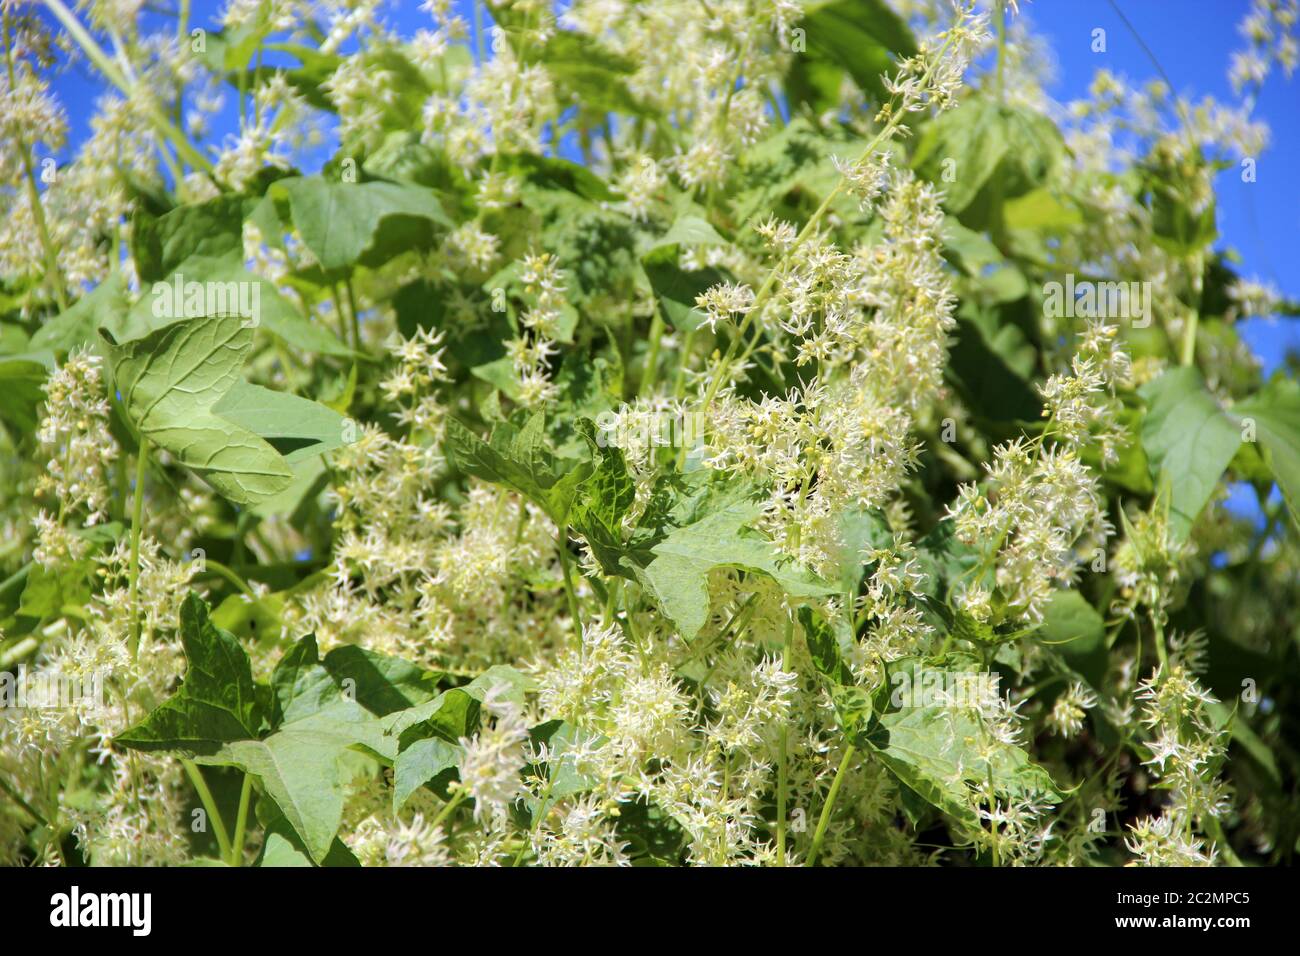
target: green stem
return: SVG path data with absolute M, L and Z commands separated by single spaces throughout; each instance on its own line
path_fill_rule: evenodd
M 98 70 L 129 99 L 135 98 L 136 88 L 121 72 L 93 37 L 61 0 L 43 0 L 45 5 L 60 22 Z M 209 159 L 197 150 L 188 139 L 166 116 L 151 98 L 145 98 L 144 104 L 146 116 L 159 132 L 172 142 L 180 156 L 194 168 L 203 172 L 216 182 L 215 168 Z
M 212 794 L 195 763 L 187 758 L 182 758 L 182 764 L 194 787 L 212 824 L 213 831 L 218 844 L 221 858 L 227 860 L 231 859 L 232 849 L 228 835 L 216 807 Z
M 133 660 L 137 657 L 141 634 L 141 624 L 138 589 L 140 562 L 140 544 L 143 516 L 143 493 L 148 457 L 148 440 L 141 434 L 137 460 L 131 529 L 131 557 L 129 573 L 129 596 L 132 618 L 130 651 Z
M 996 799 L 994 786 L 992 765 L 990 761 L 987 765 L 987 782 L 989 790 L 989 808 L 990 844 L 993 868 L 1001 867 L 1001 860 L 999 840 L 1000 834 L 996 820 L 996 808 L 995 803 Z
M 569 528 L 567 524 L 561 531 L 557 542 L 565 589 L 571 617 L 581 633 L 582 627 L 582 622 L 572 576 L 568 547 Z
M 1191 312 L 1181 346 L 1180 364 L 1185 367 L 1193 365 L 1195 360 L 1195 350 L 1199 318 L 1199 310 L 1193 309 Z
M 1208 820 L 1206 829 L 1215 842 L 1230 867 L 1241 867 L 1245 865 L 1232 848 L 1222 828 L 1220 821 L 1216 818 L 1211 816 Z
M 454 810 L 457 807 L 467 798 L 468 792 L 464 790 L 459 790 L 446 804 L 434 819 L 431 824 L 431 828 L 436 828 L 440 826 Z
M 330 294 L 336 314 L 337 322 L 337 333 L 340 341 L 347 341 L 349 337 L 348 320 L 347 314 L 339 294 L 337 283 L 331 286 Z
M 226 565 L 213 559 L 204 557 L 203 562 L 206 570 L 212 571 L 232 584 L 247 596 L 256 598 L 256 594 L 245 580 L 232 569 Z
M 45 258 L 45 279 L 49 284 L 61 312 L 68 308 L 66 291 L 58 264 L 57 253 L 50 235 L 30 153 L 24 137 L 15 125 L 14 134 L 15 143 L 23 164 L 32 212 Z M 10 15 L 6 7 L 3 17 L 3 32 L 5 59 L 9 89 L 16 90 L 16 76 L 14 68 L 11 47 Z
M 1163 627 L 1156 613 L 1152 612 L 1151 617 L 1158 660 L 1161 671 L 1165 669 L 1167 662 L 1167 655 Z
M 361 349 L 361 339 L 359 313 L 352 283 L 350 278 L 345 281 L 345 288 L 351 319 L 351 333 L 353 350 L 359 353 Z
M 481 68 L 486 59 L 482 19 L 481 0 L 474 0 L 473 7 L 473 17 L 475 41 L 477 57 L 477 66 Z
M 1199 320 L 1199 312 L 1203 295 L 1203 284 L 1204 256 L 1202 252 L 1197 252 L 1191 257 L 1194 274 L 1193 279 L 1197 301 L 1190 313 L 1186 330 L 1181 345 L 1180 364 L 1186 368 L 1195 364 L 1195 351 Z
M 826 832 L 834 805 L 845 774 L 855 752 L 855 745 L 849 745 L 837 769 L 820 816 L 806 864 L 809 867 L 815 866 Z
M 651 324 L 649 335 L 649 349 L 646 359 L 643 373 L 638 392 L 639 396 L 643 398 L 648 397 L 652 390 L 657 378 L 657 369 L 662 337 L 665 325 L 660 310 L 656 305 Z
M 28 636 L 19 640 L 4 651 L 0 656 L 0 667 L 8 667 L 14 663 L 22 660 L 39 649 L 40 643 L 36 638 Z
M 1000 105 L 1004 100 L 1004 65 L 1006 42 L 1006 21 L 1005 0 L 998 0 L 996 8 L 997 55 L 996 78 L 996 87 L 997 99 Z
M 0 789 L 22 809 L 41 825 L 45 826 L 49 826 L 48 821 L 27 802 L 20 794 L 16 792 L 4 778 L 0 775 Z
M 686 380 L 685 375 L 686 366 L 689 361 L 697 329 L 689 329 L 683 338 L 680 359 L 675 376 L 673 393 L 675 399 L 679 401 L 684 397 Z
M 241 791 L 235 831 L 228 863 L 233 867 L 242 866 L 243 860 L 247 819 L 249 807 L 251 801 L 252 775 L 245 772 Z

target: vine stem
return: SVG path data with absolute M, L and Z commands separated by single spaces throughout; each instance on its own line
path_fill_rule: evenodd
M 129 596 L 132 618 L 130 651 L 133 660 L 137 658 L 141 634 L 141 624 L 138 588 L 140 565 L 140 544 L 143 515 L 143 491 L 148 458 L 148 441 L 142 434 L 137 459 L 131 529 L 131 557 L 129 573 Z
M 1209 816 L 1206 828 L 1227 861 L 1230 867 L 1240 867 L 1245 866 L 1229 843 L 1220 822 L 1216 817 Z
M 347 278 L 345 282 L 345 289 L 349 307 L 351 323 L 351 333 L 353 350 L 359 353 L 361 349 L 361 337 L 359 313 L 351 279 Z
M 473 17 L 476 59 L 476 66 L 481 68 L 486 58 L 486 53 L 483 32 L 483 21 L 481 5 L 481 0 L 473 0 Z
M 49 826 L 48 821 L 17 792 L 4 778 L 0 776 L 0 789 L 22 809 L 43 826 Z
M 212 794 L 198 767 L 191 759 L 182 758 L 182 764 L 194 787 L 212 824 L 214 834 L 217 841 L 221 858 L 227 860 L 231 860 L 232 850 L 231 843 L 215 804 Z
M 855 745 L 850 744 L 846 750 L 834 777 L 819 819 L 812 843 L 806 866 L 811 867 L 815 866 L 829 823 L 832 811 L 846 771 L 856 751 Z
M 582 628 L 582 622 L 571 570 L 568 549 L 569 528 L 566 524 L 561 531 L 557 542 L 565 589 L 571 617 L 581 632 Z
M 459 790 L 446 804 L 431 823 L 431 828 L 436 828 L 442 824 L 446 819 L 467 797 L 467 791 L 463 790 Z
M 206 569 L 215 573 L 236 587 L 244 594 L 255 599 L 256 594 L 248 583 L 236 572 L 225 564 L 210 558 L 204 557 L 203 562 Z
M 1004 65 L 1006 41 L 1006 19 L 1005 0 L 998 0 L 996 8 L 997 53 L 996 82 L 997 97 L 999 104 L 1004 103 Z
M 778 733 L 777 819 L 776 823 L 777 835 L 777 867 L 787 866 L 786 855 L 787 778 L 787 744 L 788 722 L 783 720 Z M 789 671 L 790 646 L 793 635 L 793 619 L 787 619 L 785 627 L 784 645 L 782 659 L 782 671 Z
M 1161 670 L 1164 670 L 1167 664 L 1167 653 L 1162 623 L 1160 621 L 1156 613 L 1151 613 L 1151 619 L 1153 630 L 1154 640 L 1156 648 L 1158 661 Z
M 243 778 L 235 830 L 228 861 L 232 867 L 242 866 L 245 841 L 247 817 L 250 803 L 252 783 L 252 775 L 246 772 Z
M 68 308 L 66 290 L 58 264 L 57 253 L 50 235 L 30 153 L 26 142 L 21 133 L 15 130 L 16 145 L 22 161 L 32 212 L 45 257 L 46 280 L 49 284 L 61 312 Z M 9 89 L 13 90 L 17 87 L 11 47 L 10 16 L 7 8 L 3 15 L 3 31 L 5 60 Z
M 665 325 L 659 308 L 656 304 L 649 332 L 649 346 L 642 378 L 637 392 L 640 397 L 648 397 L 656 383 L 658 361 L 661 343 Z
M 1181 344 L 1180 364 L 1184 367 L 1194 366 L 1195 361 L 1197 336 L 1199 320 L 1199 289 L 1198 291 L 1198 306 L 1191 309 L 1186 328 Z M 1203 255 L 1199 253 L 1192 257 L 1197 282 L 1201 281 L 1200 277 L 1203 270 Z

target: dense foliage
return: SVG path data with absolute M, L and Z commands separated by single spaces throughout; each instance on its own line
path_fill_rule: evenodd
M 1250 113 L 1260 83 L 1295 66 L 1296 0 L 1256 0 L 1230 71 L 1241 101 L 1221 105 L 1099 71 L 1091 101 L 1057 105 L 1043 91 L 1045 55 L 1014 3 L 830 0 L 496 0 L 476 8 L 474 30 L 442 0 L 425 0 L 426 29 L 400 37 L 380 1 L 228 0 L 218 16 L 142 11 L 140 0 L 5 2 L 0 90 L 0 521 L 0 861 L 28 864 L 1235 864 L 1289 862 L 1297 840 L 1300 757 L 1300 387 L 1290 366 L 1267 382 L 1233 326 L 1238 317 L 1290 310 L 1216 242 L 1215 174 L 1253 176 L 1268 134 Z M 68 124 L 49 79 L 73 61 L 105 83 L 89 135 L 66 163 Z M 1259 498 L 1263 523 L 1222 506 L 1233 483 Z

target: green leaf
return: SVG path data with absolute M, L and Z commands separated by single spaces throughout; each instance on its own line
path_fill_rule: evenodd
M 449 743 L 457 743 L 461 738 L 471 735 L 478 724 L 480 706 L 483 694 L 467 687 L 450 689 L 427 702 L 392 715 L 385 721 L 385 733 L 399 740 L 399 751 L 403 751 L 417 740 L 437 737 Z
M 60 615 L 64 606 L 79 607 L 89 602 L 92 593 L 91 582 L 96 567 L 91 560 L 74 561 L 68 560 L 51 567 L 34 562 L 28 575 L 15 613 L 20 616 L 30 617 L 42 620 Z
M 366 158 L 362 169 L 370 176 L 434 189 L 445 203 L 454 201 L 461 192 L 470 192 L 463 172 L 443 153 L 420 141 L 418 132 L 410 130 L 396 130 L 389 133 L 381 147 Z
M 588 475 L 588 465 L 566 473 L 561 471 L 559 463 L 546 445 L 544 416 L 538 413 L 526 418 L 522 426 L 513 421 L 497 423 L 486 443 L 456 419 L 448 418 L 446 426 L 446 452 L 449 463 L 466 474 L 510 487 L 543 508 L 557 525 L 564 526 L 579 483 Z
M 494 688 L 499 699 L 523 708 L 527 693 L 534 689 L 534 682 L 526 675 L 507 665 L 495 665 L 466 685 L 446 691 L 431 700 L 390 715 L 384 720 L 384 735 L 400 738 L 400 749 L 404 749 L 414 740 L 436 735 L 452 743 L 473 733 L 478 724 L 479 705 Z
M 655 241 L 653 248 L 657 249 L 672 246 L 717 245 L 726 242 L 723 238 L 709 222 L 700 216 L 686 214 L 677 218 L 663 237 Z
M 269 720 L 273 733 L 257 740 L 262 723 L 247 657 L 235 639 L 210 622 L 206 605 L 192 592 L 181 609 L 181 634 L 189 666 L 180 690 L 134 727 L 115 738 L 115 742 L 130 749 L 172 751 L 192 755 L 202 764 L 237 767 L 259 778 L 265 791 L 301 841 L 312 861 L 320 863 L 332 854 L 343 808 L 342 756 L 355 749 L 391 763 L 397 756 L 396 742 L 379 718 L 352 699 L 350 686 L 338 675 L 347 669 L 320 664 L 314 639 L 309 635 L 289 650 L 272 675 Z
M 995 182 L 1002 198 L 1022 196 L 1042 184 L 1063 159 L 1065 149 L 1060 133 L 1048 117 L 1029 109 L 1011 107 L 984 96 L 973 96 L 951 111 L 944 112 L 926 126 L 913 157 L 913 167 L 945 190 L 945 207 L 954 212 L 966 211 L 988 183 Z
M 980 419 L 996 423 L 1038 421 L 1041 417 L 1041 402 L 1026 378 L 1014 371 L 978 323 L 959 315 L 945 376 Z M 1010 344 L 1015 336 L 1015 326 L 1002 325 L 1003 345 Z
M 1047 771 L 1032 762 L 1022 748 L 990 740 L 967 710 L 953 707 L 903 707 L 880 714 L 878 726 L 870 732 L 867 739 L 882 762 L 901 782 L 932 805 L 962 823 L 969 830 L 981 826 L 967 796 L 967 784 L 979 784 L 990 780 L 997 795 L 1012 798 L 1033 794 L 1052 804 L 1063 798 Z M 891 681 L 896 674 L 909 673 L 914 687 L 925 679 L 925 672 L 936 669 L 917 659 L 908 659 L 890 664 Z M 941 667 L 942 680 L 961 672 Z
M 43 387 L 53 361 L 44 361 L 35 356 L 25 355 L 0 359 L 0 419 L 21 434 L 30 434 L 37 428 L 39 408 L 45 399 Z
M 342 273 L 359 264 L 373 268 L 410 249 L 432 247 L 436 230 L 450 226 L 450 222 L 433 191 L 415 185 L 378 182 L 355 183 L 335 182 L 317 176 L 281 180 L 273 188 L 287 193 L 293 222 L 306 245 L 327 273 Z
M 351 645 L 346 645 L 330 650 L 322 663 L 336 683 L 348 690 L 363 707 L 380 717 L 421 704 L 438 696 L 441 673 L 427 670 L 402 659 Z
M 842 176 L 836 164 L 858 160 L 868 142 L 841 128 L 820 129 L 803 116 L 795 116 L 789 124 L 753 146 L 740 157 L 738 179 L 745 184 L 733 202 L 733 220 L 743 221 L 771 213 L 794 219 L 806 217 L 841 182 Z M 856 203 L 849 200 L 844 209 L 856 209 Z
M 308 852 L 301 839 L 282 815 L 277 815 L 277 819 L 265 829 L 262 849 L 254 865 L 260 867 L 312 867 L 317 865 Z M 329 851 L 319 865 L 326 867 L 359 867 L 360 863 L 350 849 L 336 837 L 333 841 Z
M 1210 499 L 1224 472 L 1241 443 L 1241 429 L 1224 412 L 1206 390 L 1199 372 L 1195 368 L 1183 367 L 1169 370 L 1139 390 L 1148 405 L 1142 428 L 1142 443 L 1158 486 L 1167 480 L 1170 490 L 1169 524 L 1171 534 L 1177 542 L 1185 541 L 1195 520 Z
M 335 648 L 321 661 L 313 635 L 307 635 L 291 648 L 276 667 L 271 682 L 273 701 L 272 728 L 307 717 L 341 701 L 354 701 L 379 717 L 406 710 L 439 696 L 438 683 L 442 676 L 398 658 L 350 645 Z
M 833 67 L 848 73 L 863 91 L 882 101 L 888 98 L 881 78 L 894 70 L 893 54 L 910 56 L 916 53 L 915 41 L 905 24 L 884 0 L 820 0 L 806 5 L 801 27 L 806 38 L 806 50 L 796 50 L 787 84 L 793 99 L 810 103 L 818 113 L 839 105 L 838 82 L 831 86 L 829 80 L 817 81 L 817 71 Z
M 47 349 L 65 353 L 79 346 L 98 341 L 96 331 L 99 327 L 119 328 L 127 307 L 123 274 L 115 270 L 97 287 L 59 315 L 49 320 L 33 335 L 29 345 L 31 349 Z
M 241 646 L 232 636 L 211 623 L 207 605 L 192 591 L 182 605 L 180 613 L 180 633 L 187 664 L 186 674 L 178 692 L 152 712 L 142 721 L 114 738 L 115 744 L 132 749 L 147 751 L 167 750 L 202 756 L 214 753 L 227 743 L 255 736 L 260 722 L 249 661 Z
M 591 203 L 611 202 L 619 198 L 610 188 L 603 179 L 584 166 L 562 158 L 526 153 L 512 155 L 506 161 L 507 167 L 513 172 L 524 177 L 531 184 L 544 190 L 563 190 Z
M 1066 231 L 1082 222 L 1082 217 L 1077 209 L 1065 204 L 1048 189 L 1039 187 L 1021 196 L 1009 200 L 1005 203 L 1003 213 L 1006 227 L 1057 233 Z
M 537 769 L 545 781 L 545 801 L 534 798 L 526 798 L 525 803 L 531 819 L 546 815 L 561 799 L 593 789 L 599 781 L 595 776 L 579 772 L 575 764 L 575 751 L 590 745 L 600 746 L 607 739 L 601 735 L 583 730 L 568 722 L 560 720 L 551 720 L 530 729 L 530 740 L 535 748 L 545 745 L 551 759 Z
M 834 627 L 809 607 L 801 605 L 797 613 L 813 663 L 819 673 L 836 685 L 852 685 L 854 680 L 845 658 L 851 648 L 852 635 L 846 627 Z
M 1254 422 L 1256 437 L 1294 520 L 1300 526 L 1300 382 L 1280 374 L 1269 381 L 1261 391 L 1232 408 L 1232 415 L 1246 425 L 1248 419 Z
M 523 708 L 525 704 L 526 695 L 536 689 L 535 681 L 527 675 L 508 665 L 497 664 L 490 667 L 462 689 L 480 701 L 484 700 L 489 692 L 495 689 L 498 700 Z
M 559 30 L 551 33 L 540 56 L 548 74 L 556 84 L 557 102 L 602 115 L 612 112 L 631 114 L 649 114 L 647 110 L 630 90 L 626 81 L 635 71 L 635 63 L 607 49 L 593 37 L 576 31 Z
M 181 463 L 197 472 L 222 495 L 238 504 L 250 505 L 271 497 L 288 486 L 293 476 L 289 466 L 270 444 L 251 431 L 217 415 L 212 408 L 234 387 L 252 342 L 253 331 L 241 317 L 228 315 L 180 321 L 122 345 L 110 341 L 109 348 L 116 385 L 129 418 L 143 436 L 172 454 Z
M 428 785 L 445 793 L 447 785 L 454 777 L 464 753 L 463 748 L 437 736 L 429 736 L 412 742 L 400 752 L 394 764 L 394 773 L 392 802 L 394 813 L 398 812 L 416 791 Z
M 219 74 L 229 71 L 238 71 L 246 67 L 262 41 L 271 32 L 273 21 L 270 17 L 259 15 L 230 30 L 213 30 L 208 33 L 200 59 L 211 70 Z
M 319 712 L 325 708 L 344 699 L 342 691 L 329 672 L 321 665 L 314 635 L 307 635 L 292 646 L 276 666 L 271 679 L 271 707 L 270 724 L 273 730 L 287 722 L 295 721 Z
M 937 602 L 946 600 L 952 585 L 964 577 L 977 562 L 979 555 L 978 549 L 960 541 L 955 537 L 953 521 L 941 521 L 918 545 L 918 563 L 925 575 L 922 591 Z
M 1102 689 L 1107 663 L 1104 618 L 1077 590 L 1055 591 L 1044 613 L 1043 624 L 1036 634 L 1036 639 L 1060 653 L 1071 667 L 1086 679 L 1094 688 Z
M 579 430 L 588 443 L 596 464 L 590 475 L 577 486 L 575 501 L 569 513 L 569 525 L 586 539 L 593 554 L 607 573 L 628 576 L 631 570 L 623 564 L 626 554 L 622 522 L 635 497 L 635 484 L 627 471 L 621 450 L 611 445 L 603 445 L 598 441 L 594 426 L 589 419 L 579 419 Z
M 830 694 L 838 726 L 849 741 L 856 746 L 861 745 L 867 741 L 865 735 L 873 725 L 873 719 L 875 712 L 872 695 L 863 687 L 835 685 L 830 688 Z
M 334 450 L 343 445 L 344 417 L 322 404 L 287 393 L 271 390 L 238 379 L 228 393 L 213 406 L 213 412 L 222 418 L 263 437 L 290 464 Z
M 642 258 L 641 263 L 665 320 L 674 328 L 689 332 L 697 329 L 704 323 L 706 316 L 695 306 L 696 298 L 713 286 L 725 281 L 726 275 L 717 268 L 710 267 L 687 271 L 678 266 L 679 251 L 676 245 L 657 248 Z
M 348 750 L 359 749 L 392 761 L 398 755 L 392 741 L 383 734 L 380 721 L 354 701 L 342 699 L 299 719 L 288 720 L 274 733 L 262 740 L 244 739 L 230 741 L 213 754 L 198 757 L 200 763 L 234 766 L 255 775 L 302 841 L 313 861 L 320 863 L 329 854 L 342 819 L 344 796 L 340 760 Z
M 198 762 L 221 766 L 234 766 L 255 776 L 301 840 L 312 862 L 324 862 L 331 854 L 343 812 L 343 757 L 354 749 L 392 763 L 398 755 L 395 737 L 385 734 L 385 723 L 355 699 L 364 695 L 360 683 L 349 684 L 342 674 L 353 674 L 357 671 L 318 660 L 315 637 L 307 636 L 289 650 L 272 675 L 272 733 L 259 740 L 252 733 L 229 741 L 213 752 L 201 754 Z M 373 685 L 383 678 L 372 678 L 366 697 L 373 697 Z
M 241 195 L 227 195 L 196 204 L 181 206 L 160 217 L 137 216 L 132 229 L 132 253 L 142 287 L 169 277 L 188 259 L 195 256 L 213 259 L 223 259 L 233 256 L 243 262 L 243 221 L 258 201 Z
M 839 545 L 831 552 L 839 571 L 835 581 L 844 595 L 856 596 L 862 580 L 868 549 L 892 547 L 893 536 L 883 515 L 878 512 L 853 507 L 846 510 L 839 518 Z
M 822 597 L 837 593 L 834 588 L 795 562 L 780 555 L 771 541 L 749 528 L 761 515 L 761 509 L 755 502 L 735 498 L 719 509 L 690 524 L 672 531 L 652 549 L 654 558 L 641 574 L 642 581 L 688 640 L 696 635 L 707 620 L 710 604 L 707 583 L 708 572 L 720 567 L 732 567 L 769 576 L 790 595 L 798 597 Z
M 663 237 L 659 238 L 641 258 L 641 265 L 655 295 L 664 319 L 674 328 L 691 331 L 699 327 L 706 317 L 695 305 L 695 299 L 710 287 L 724 281 L 728 276 L 715 267 L 687 271 L 678 266 L 683 247 L 701 244 L 721 244 L 724 240 L 707 221 L 697 216 L 686 215 L 678 218 Z

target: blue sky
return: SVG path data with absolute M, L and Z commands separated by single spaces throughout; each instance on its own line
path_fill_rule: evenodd
M 1225 74 L 1231 52 L 1243 45 L 1235 26 L 1249 8 L 1249 0 L 1115 0 L 1133 29 L 1127 28 L 1109 0 L 1020 0 L 1021 10 L 1051 43 L 1057 63 L 1057 78 L 1050 90 L 1061 101 L 1085 97 L 1094 72 L 1101 66 L 1140 82 L 1160 75 L 1134 33 L 1140 36 L 1177 92 L 1199 97 L 1208 93 L 1227 103 L 1234 99 Z M 1267 83 L 1254 114 L 1271 125 L 1271 148 L 1258 159 L 1256 183 L 1243 183 L 1235 169 L 1221 173 L 1218 182 L 1219 249 L 1233 248 L 1243 257 L 1243 274 L 1270 282 L 1290 298 L 1300 301 L 1300 259 L 1296 248 L 1300 233 L 1300 175 L 1295 175 L 1300 156 L 1300 74 L 1288 80 L 1277 71 Z M 84 62 L 56 79 L 56 87 L 71 120 L 71 150 L 87 134 L 95 97 L 103 87 Z M 1300 319 L 1255 319 L 1242 323 L 1242 333 L 1270 373 L 1288 349 L 1300 351 Z M 430 24 L 416 0 L 396 0 L 395 25 L 405 34 Z M 197 25 L 215 16 L 222 4 L 215 0 L 194 0 L 192 21 Z M 1092 30 L 1106 29 L 1106 52 L 1092 52 Z M 472 23 L 473 0 L 456 0 L 455 7 Z

